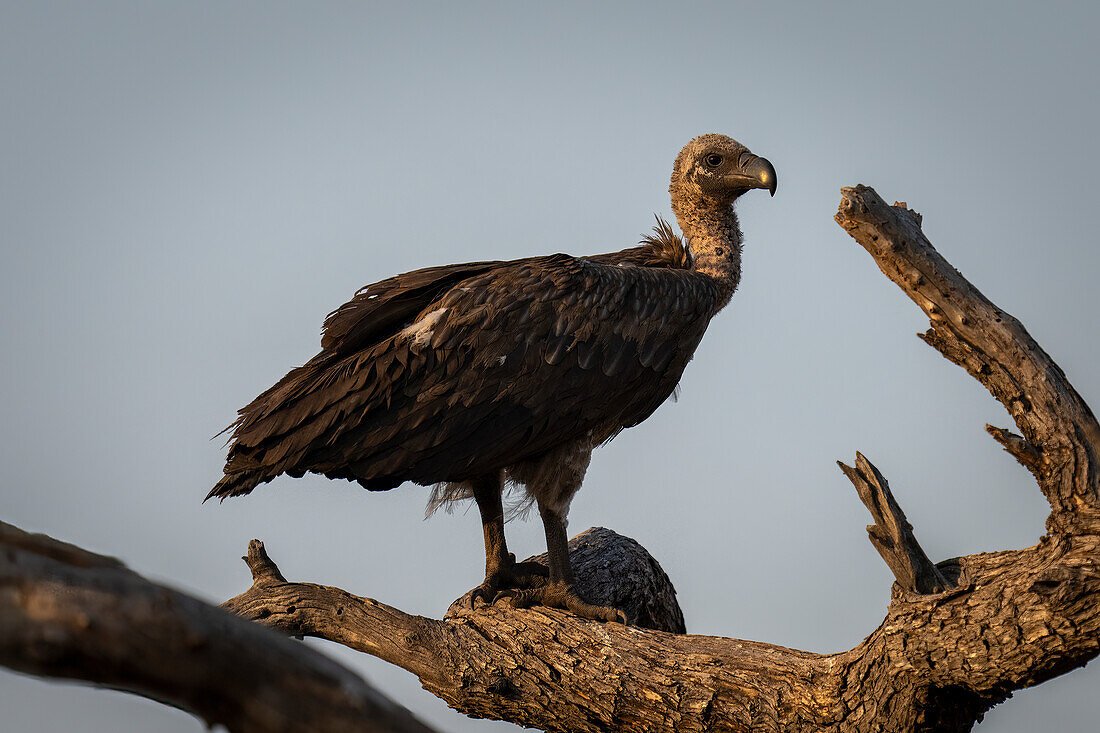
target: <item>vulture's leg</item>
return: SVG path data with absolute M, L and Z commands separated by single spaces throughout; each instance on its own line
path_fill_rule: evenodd
M 539 500 L 539 510 L 544 524 L 550 571 L 548 585 L 514 594 L 512 604 L 517 607 L 528 607 L 532 605 L 543 605 L 565 609 L 584 618 L 603 621 L 618 621 L 626 625 L 627 619 L 623 612 L 612 607 L 596 606 L 583 601 L 576 593 L 569 555 L 565 513 L 568 501 L 563 508 Z
M 512 588 L 530 588 L 544 583 L 548 571 L 543 566 L 532 562 L 517 563 L 513 554 L 508 551 L 504 532 L 503 489 L 503 476 L 498 473 L 479 477 L 469 482 L 482 519 L 486 556 L 485 580 L 473 593 L 470 600 L 471 608 L 478 597 L 491 603 L 500 591 Z

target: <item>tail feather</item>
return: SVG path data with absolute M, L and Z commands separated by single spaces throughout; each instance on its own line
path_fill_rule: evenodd
M 217 498 L 222 501 L 229 497 L 247 495 L 259 484 L 272 480 L 273 477 L 264 477 L 262 473 L 253 471 L 240 471 L 224 475 L 210 491 L 204 499 L 204 503 L 213 498 Z

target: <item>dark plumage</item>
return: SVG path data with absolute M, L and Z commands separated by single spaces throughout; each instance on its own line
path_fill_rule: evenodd
M 475 497 L 485 526 L 487 565 L 483 596 L 509 586 L 540 586 L 519 596 L 518 602 L 559 604 L 591 617 L 611 619 L 622 614 L 584 604 L 573 594 L 565 542 L 565 514 L 596 446 L 645 419 L 672 393 L 712 317 L 729 301 L 740 276 L 740 233 L 732 206 L 738 195 L 751 188 L 776 189 L 772 166 L 726 136 L 705 135 L 692 141 L 678 156 L 670 189 L 676 214 L 689 243 L 688 250 L 663 220 L 637 248 L 584 258 L 560 254 L 509 261 L 480 262 L 427 268 L 368 285 L 325 319 L 321 352 L 244 407 L 233 426 L 225 474 L 206 498 L 242 495 L 284 473 L 298 478 L 308 471 L 356 481 L 369 490 L 387 490 L 407 481 L 448 486 L 437 498 Z M 501 492 L 505 475 L 526 487 L 546 523 L 550 568 L 550 583 L 541 581 L 542 570 L 514 563 L 504 543 Z

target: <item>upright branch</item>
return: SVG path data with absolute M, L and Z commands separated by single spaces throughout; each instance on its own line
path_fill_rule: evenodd
M 1100 426 L 1089 407 L 1068 382 L 1063 371 L 1026 331 L 1019 321 L 988 300 L 934 249 L 921 230 L 922 216 L 900 204 L 888 206 L 871 187 L 845 188 L 836 221 L 873 256 L 881 271 L 901 288 L 929 317 L 931 328 L 920 337 L 980 381 L 1011 414 L 1022 435 L 991 427 L 990 431 L 1011 454 L 1035 473 L 1041 489 L 1052 506 L 1050 529 L 1057 532 L 1064 524 L 1095 523 L 1100 476 L 1097 466 L 1097 451 L 1100 446 Z
M 854 468 L 838 461 L 839 467 L 852 482 L 861 500 L 872 514 L 876 523 L 867 527 L 870 540 L 894 574 L 900 588 L 911 593 L 928 594 L 942 592 L 948 588 L 949 582 L 940 571 L 929 559 L 918 543 L 904 514 L 894 497 L 884 476 L 862 454 L 858 453 Z

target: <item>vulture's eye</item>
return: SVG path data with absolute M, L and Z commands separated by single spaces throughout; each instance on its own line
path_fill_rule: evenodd
M 708 167 L 716 168 L 716 167 L 720 166 L 723 161 L 723 157 L 718 154 L 712 154 L 705 157 L 705 162 Z

